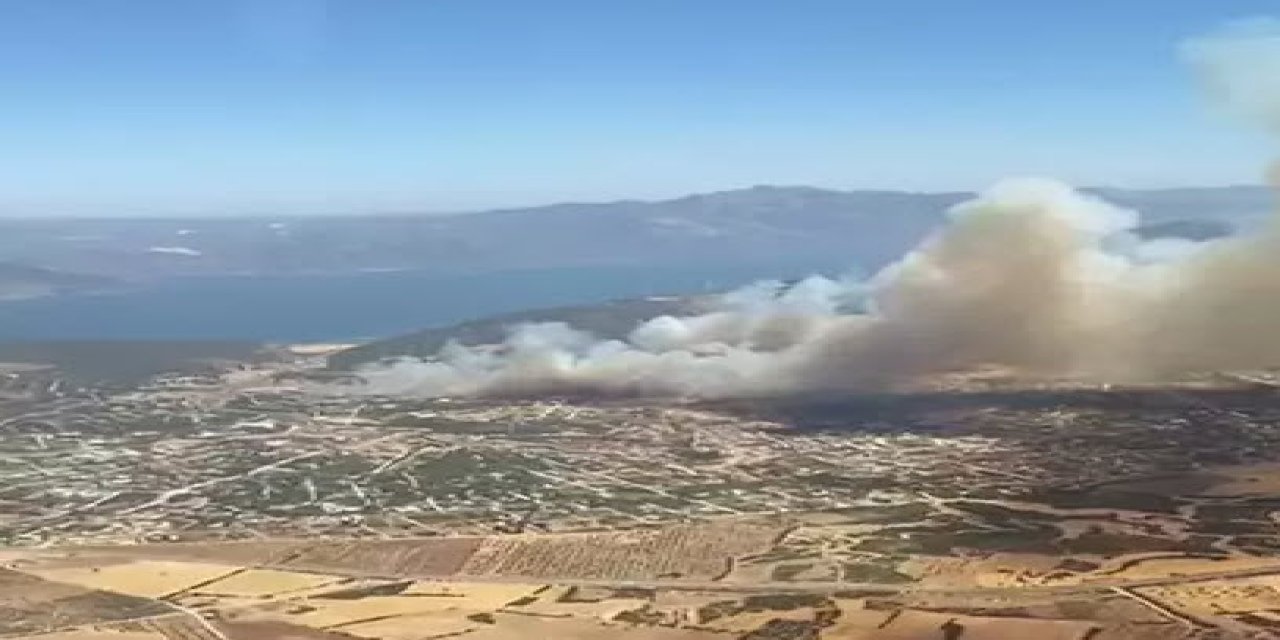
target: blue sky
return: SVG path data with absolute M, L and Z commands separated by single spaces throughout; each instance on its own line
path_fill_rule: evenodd
M 450 211 L 574 200 L 662 197 L 761 184 L 803 184 L 838 188 L 977 189 L 1004 175 L 1050 175 L 1080 184 L 1142 187 L 1255 183 L 1275 145 L 1266 135 L 1213 113 L 1177 55 L 1178 42 L 1232 20 L 1278 13 L 1274 0 L 1081 0 L 1073 3 L 1009 0 L 5 0 L 0 4 L 0 215 L 126 215 Z

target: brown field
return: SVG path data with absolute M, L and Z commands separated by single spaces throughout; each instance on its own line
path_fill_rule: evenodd
M 521 584 L 450 584 L 416 583 L 392 595 L 358 595 L 348 590 L 346 596 L 336 597 L 317 594 L 301 599 L 255 606 L 236 606 L 222 609 L 214 608 L 220 624 L 243 636 L 252 637 L 271 628 L 281 631 L 292 628 L 288 635 L 317 639 L 324 635 L 389 640 L 413 640 L 469 631 L 485 624 L 469 617 L 478 614 L 490 614 L 508 603 L 529 596 L 539 589 L 539 585 Z M 301 636 L 301 630 L 311 630 L 322 635 Z
M 1204 638 L 1196 630 L 1183 625 L 1173 624 L 1156 624 L 1126 623 L 1108 627 L 1092 637 L 1088 640 L 1189 640 L 1196 637 Z
M 0 635 L 17 635 L 39 633 L 108 622 L 162 615 L 172 613 L 173 609 L 159 602 L 123 595 L 88 589 L 79 586 L 48 581 L 41 578 L 6 569 L 0 569 Z
M 841 614 L 834 624 L 822 631 L 821 636 L 824 640 L 852 640 L 872 637 L 865 634 L 877 629 L 888 620 L 892 612 L 885 610 L 866 609 L 862 600 L 835 599 L 834 602 Z
M 1081 640 L 1089 636 L 1089 632 L 1098 625 L 1087 622 L 1067 620 L 1043 620 L 1024 618 L 1004 618 L 941 614 L 911 610 L 905 610 L 893 618 L 881 629 L 869 629 L 865 635 L 852 634 L 847 636 L 848 640 L 932 640 L 944 637 L 942 633 L 943 625 L 952 622 L 963 627 L 963 633 L 957 636 L 966 640 L 999 640 L 1022 639 L 1049 640 Z
M 224 596 L 192 594 L 185 594 L 169 600 L 176 605 L 193 611 L 202 612 L 232 608 L 245 608 L 262 605 L 263 599 L 256 598 L 237 598 Z
M 618 640 L 730 640 L 734 636 L 708 631 L 657 627 L 608 625 L 590 620 L 566 619 L 549 619 L 501 613 L 495 615 L 495 624 L 485 625 L 463 636 L 467 640 Z
M 1273 463 L 1253 464 L 1214 469 L 1213 475 L 1220 480 L 1203 493 L 1207 495 L 1228 496 L 1273 496 L 1280 492 L 1280 464 Z
M 405 540 L 359 541 L 315 544 L 299 549 L 272 564 L 279 567 L 360 575 L 396 577 L 424 577 L 449 576 L 457 573 L 485 540 L 475 537 L 458 537 Z
M 716 579 L 726 572 L 731 558 L 768 549 L 781 532 L 775 527 L 756 525 L 716 525 L 678 526 L 654 530 L 548 536 L 515 536 L 490 538 L 465 564 L 461 572 L 466 575 L 496 575 L 544 578 L 637 580 L 658 578 L 700 580 Z
M 574 594 L 583 592 L 575 587 L 555 587 L 539 594 L 536 601 L 519 607 L 512 607 L 509 611 L 549 617 L 571 617 L 609 621 L 626 611 L 640 608 L 648 604 L 648 600 L 640 598 L 615 598 L 603 594 L 597 599 L 593 597 L 585 598 L 574 598 Z
M 697 625 L 715 631 L 720 631 L 738 635 L 758 629 L 773 620 L 790 620 L 808 622 L 812 622 L 816 616 L 812 609 L 805 608 L 786 611 L 769 611 L 745 612 Z
M 187 543 L 172 543 L 92 547 L 79 551 L 83 555 L 99 555 L 184 562 L 203 562 L 233 566 L 248 566 L 269 565 L 286 558 L 299 550 L 315 544 L 290 541 L 245 541 L 239 542 Z
M 1169 609 L 1196 619 L 1206 618 L 1224 614 L 1243 613 L 1280 609 L 1280 576 L 1269 575 L 1255 577 L 1210 581 L 1164 587 L 1152 587 L 1136 589 L 1139 594 L 1151 598 Z
M 1124 556 L 1103 562 L 1100 569 L 1086 580 L 1110 580 L 1121 579 L 1126 580 L 1211 573 L 1273 567 L 1279 564 L 1275 558 L 1241 556 L 1237 557 L 1212 559 L 1189 557 L 1180 558 L 1172 557 L 1152 557 L 1146 560 L 1140 555 Z
M 256 622 L 222 622 L 217 625 L 218 629 L 226 636 L 227 640 L 350 640 L 350 636 L 342 633 L 328 632 L 301 626 L 275 621 L 260 621 Z M 181 640 L 176 637 L 168 640 Z
M 101 627 L 86 627 L 44 634 L 36 636 L 42 640 L 167 640 L 166 636 L 158 632 L 152 631 L 124 631 Z
M 531 594 L 542 589 L 544 585 L 534 584 L 495 583 L 443 583 L 417 582 L 404 591 L 404 595 L 413 597 L 434 596 L 443 599 L 453 599 L 468 609 L 477 611 L 498 609 L 510 602 Z
M 451 612 L 440 612 L 417 615 L 372 620 L 333 628 L 331 632 L 345 634 L 371 640 L 420 640 L 424 638 L 449 637 L 456 634 L 469 634 L 481 625 L 461 615 Z
M 156 598 L 181 591 L 191 586 L 207 582 L 231 572 L 234 568 L 222 565 L 165 561 L 142 561 L 102 566 L 85 566 L 77 567 L 55 566 L 49 569 L 39 565 L 25 571 L 47 579 L 83 586 L 87 588 L 107 590 L 141 597 Z
M 115 628 L 123 631 L 159 634 L 168 640 L 222 640 L 208 623 L 185 613 L 164 616 L 126 623 L 111 625 Z
M 398 596 L 382 597 L 368 597 L 357 600 L 309 601 L 308 606 L 314 610 L 287 616 L 287 621 L 315 628 L 328 629 L 345 628 L 362 621 L 384 620 L 406 618 L 446 612 L 459 618 L 464 617 L 465 598 L 421 598 Z
M 226 596 L 242 598 L 262 598 L 314 590 L 340 581 L 341 577 L 263 569 L 249 569 L 233 573 L 215 581 L 204 584 L 192 590 L 194 594 Z

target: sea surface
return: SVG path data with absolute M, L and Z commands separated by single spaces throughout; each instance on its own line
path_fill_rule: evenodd
M 275 277 L 236 276 L 176 279 L 113 293 L 68 295 L 0 303 L 0 341 L 89 339 L 94 340 L 248 340 L 273 342 L 354 341 L 384 337 L 499 313 L 651 295 L 717 292 L 766 278 L 788 278 L 808 275 L 806 270 L 775 264 L 718 268 L 584 268 L 516 271 L 447 277 L 417 272 L 395 272 Z

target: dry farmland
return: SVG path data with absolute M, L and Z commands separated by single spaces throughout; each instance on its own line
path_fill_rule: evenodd
M 317 544 L 292 541 L 255 541 L 251 542 L 212 542 L 88 547 L 71 552 L 76 556 L 144 557 L 159 560 L 173 560 L 179 562 L 204 562 L 234 567 L 268 565 L 284 560 L 300 550 Z
M 91 565 L 76 567 L 57 567 L 45 568 L 38 565 L 26 571 L 48 579 L 95 589 L 103 589 L 141 597 L 158 598 L 184 590 L 190 586 L 213 581 L 236 569 L 225 565 L 166 561 L 139 561 L 101 566 Z
M 238 571 L 217 579 L 188 588 L 187 592 L 197 595 L 214 596 L 223 596 L 237 598 L 264 598 L 315 590 L 341 581 L 341 578 L 324 575 L 290 572 L 267 569 L 247 569 Z
M 158 634 L 168 640 L 223 640 L 217 630 L 205 621 L 190 614 L 182 613 L 111 625 L 110 629 L 132 633 Z
M 156 601 L 50 581 L 5 569 L 0 569 L 0 635 L 15 635 L 46 632 L 97 622 L 134 619 L 167 614 L 174 611 L 171 607 Z
M 875 640 L 925 640 L 931 638 L 963 638 L 967 640 L 999 640 L 1022 639 L 1049 640 L 1083 640 L 1092 636 L 1092 632 L 1098 625 L 1076 621 L 1024 619 L 941 614 L 921 611 L 905 611 L 894 616 L 871 636 Z M 955 635 L 946 635 L 948 629 Z
M 291 553 L 274 564 L 281 567 L 381 576 L 448 576 L 458 572 L 483 542 L 483 538 L 440 538 L 428 539 L 348 542 L 315 544 Z
M 676 629 L 657 627 L 608 625 L 594 621 L 573 619 L 545 619 L 507 614 L 497 614 L 493 625 L 486 626 L 466 635 L 466 640 L 528 640 L 532 638 L 553 638 L 567 640 L 724 640 L 732 636 L 709 631 L 689 629 Z
M 779 528 L 753 524 L 678 526 L 652 530 L 552 536 L 519 536 L 490 538 L 471 558 L 461 570 L 466 575 L 500 575 L 542 578 L 632 580 L 663 578 L 670 579 L 711 580 L 726 574 L 731 558 L 767 550 L 783 532 Z
M 63 631 L 59 631 L 40 635 L 41 640 L 170 640 L 165 635 L 155 631 L 123 631 L 102 627 L 82 627 Z
M 1241 631 L 1263 629 L 1274 636 L 1280 633 L 1280 616 L 1275 615 L 1280 609 L 1280 580 L 1274 574 L 1226 580 L 1217 580 L 1139 589 L 1135 590 L 1140 597 L 1146 598 L 1191 625 L 1204 628 L 1214 627 Z

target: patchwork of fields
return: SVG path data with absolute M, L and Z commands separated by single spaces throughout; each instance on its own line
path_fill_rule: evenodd
M 1226 563 L 1154 557 L 1107 563 L 1112 575 L 1033 586 L 923 578 L 905 583 L 857 583 L 811 575 L 787 581 L 742 579 L 754 562 L 813 538 L 823 526 L 839 526 L 839 520 L 816 518 L 805 526 L 781 527 L 778 522 L 732 520 L 631 531 L 561 534 L 347 541 L 282 541 L 49 548 L 9 552 L 0 579 L 0 637 L 51 640 L 390 640 L 558 638 L 589 640 L 975 639 L 1114 640 L 1129 638 L 1192 639 L 1212 629 L 1248 638 L 1280 628 L 1280 564 L 1258 559 Z M 980 559 L 952 572 L 980 572 Z M 945 576 L 944 568 L 932 565 L 919 570 Z

